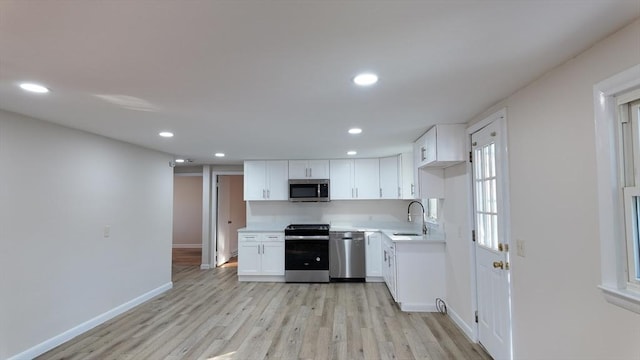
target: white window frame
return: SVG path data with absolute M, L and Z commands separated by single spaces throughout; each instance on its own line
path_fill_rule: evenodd
M 602 279 L 599 287 L 607 301 L 615 305 L 640 314 L 640 292 L 628 275 L 630 267 L 628 252 L 628 240 L 626 236 L 624 199 L 623 186 L 625 177 L 621 160 L 622 156 L 621 137 L 619 113 L 619 100 L 631 92 L 640 88 L 640 64 L 633 67 L 595 85 L 593 94 L 594 98 L 595 132 L 598 187 L 599 226 L 599 234 L 601 246 L 601 269 Z

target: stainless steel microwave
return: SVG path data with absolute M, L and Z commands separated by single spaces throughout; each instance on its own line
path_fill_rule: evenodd
M 289 200 L 293 202 L 325 202 L 330 201 L 329 192 L 329 179 L 289 179 Z

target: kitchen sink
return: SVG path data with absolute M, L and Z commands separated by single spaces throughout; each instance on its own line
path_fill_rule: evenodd
M 395 236 L 422 236 L 421 234 L 415 233 L 408 233 L 396 232 L 392 234 Z

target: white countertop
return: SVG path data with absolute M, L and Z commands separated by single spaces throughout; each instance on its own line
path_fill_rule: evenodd
M 251 224 L 246 227 L 238 229 L 238 232 L 284 232 L 284 230 L 287 225 L 278 224 L 274 223 L 265 223 L 261 224 Z
M 341 224 L 339 225 L 331 225 L 330 231 L 352 231 L 375 232 L 381 232 L 388 237 L 394 242 L 414 242 L 437 243 L 445 243 L 445 234 L 441 232 L 435 232 L 423 235 L 414 228 L 401 225 L 394 226 L 390 224 L 382 224 L 379 228 L 373 224 L 369 224 L 362 226 Z M 250 224 L 243 228 L 238 229 L 238 232 L 284 232 L 284 228 L 289 224 L 271 223 L 257 223 Z M 401 235 L 394 235 L 394 233 L 417 233 L 417 236 Z
M 440 232 L 438 233 L 432 233 L 425 235 L 420 234 L 418 235 L 394 235 L 394 233 L 410 233 L 405 231 L 383 229 L 379 231 L 389 238 L 393 241 L 397 243 L 404 242 L 410 242 L 433 243 L 445 243 L 445 234 Z

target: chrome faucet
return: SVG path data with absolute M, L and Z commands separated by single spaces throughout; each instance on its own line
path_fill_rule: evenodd
M 412 222 L 412 219 L 410 211 L 411 206 L 415 203 L 419 204 L 422 210 L 422 221 L 423 219 L 422 227 L 422 231 L 423 235 L 426 235 L 427 233 L 426 218 L 426 214 L 425 209 L 423 205 L 420 201 L 416 201 L 414 200 L 409 203 L 407 210 L 407 214 L 408 222 Z

